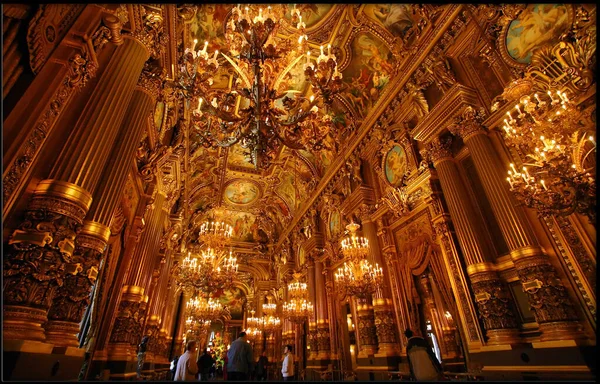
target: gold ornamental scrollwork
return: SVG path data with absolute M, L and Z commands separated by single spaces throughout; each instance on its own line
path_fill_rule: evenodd
M 449 136 L 445 138 L 437 138 L 432 141 L 425 149 L 421 151 L 422 156 L 429 161 L 435 165 L 444 160 L 453 158 L 451 148 L 452 140 Z
M 471 106 L 467 106 L 460 115 L 455 117 L 454 122 L 447 128 L 454 136 L 460 136 L 463 140 L 467 140 L 472 136 L 478 134 L 485 133 L 485 130 L 482 124 L 485 119 L 485 110 L 482 108 L 477 109 Z
M 169 40 L 169 36 L 164 29 L 163 16 L 156 12 L 147 10 L 143 5 L 133 5 L 134 13 L 136 16 L 136 28 L 131 34 L 131 36 L 142 44 L 147 50 L 150 55 L 148 56 L 159 59 Z

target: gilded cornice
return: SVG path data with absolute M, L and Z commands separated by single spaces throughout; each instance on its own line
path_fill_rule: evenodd
M 333 162 L 317 186 L 312 196 L 300 208 L 288 228 L 281 234 L 280 239 L 276 245 L 276 249 L 280 248 L 284 240 L 308 210 L 319 198 L 334 177 L 345 164 L 347 160 L 371 130 L 376 123 L 381 126 L 384 120 L 393 113 L 390 103 L 404 86 L 411 75 L 420 65 L 423 60 L 438 42 L 446 43 L 452 38 L 445 32 L 454 26 L 456 18 L 461 14 L 462 5 L 458 4 L 448 5 L 448 7 L 438 20 L 444 20 L 428 31 L 421 38 L 419 48 L 414 56 L 410 56 L 403 64 L 403 69 L 397 72 L 403 75 L 395 78 L 386 88 L 370 114 L 364 121 L 344 150 Z M 460 21 L 461 25 L 465 23 Z
M 465 108 L 479 104 L 479 99 L 476 91 L 469 87 L 456 83 L 444 96 L 436 106 L 410 133 L 416 141 L 427 142 L 438 135 L 451 124 L 453 123 L 455 118 L 462 114 Z
M 309 254 L 315 250 L 320 250 L 323 248 L 324 244 L 324 239 L 323 235 L 319 233 L 315 233 L 308 239 L 304 242 L 303 247 L 306 253 Z
M 359 185 L 353 192 L 350 196 L 346 198 L 340 206 L 340 211 L 344 216 L 348 216 L 358 210 L 364 204 L 368 205 L 372 205 L 375 203 L 374 190 L 370 187 L 363 185 Z

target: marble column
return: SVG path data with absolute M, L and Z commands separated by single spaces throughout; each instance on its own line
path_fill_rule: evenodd
M 524 210 L 511 193 L 506 178 L 506 165 L 503 165 L 482 123 L 484 119 L 483 111 L 468 106 L 463 113 L 449 129 L 453 134 L 461 137 L 469 150 L 478 174 L 508 248 L 524 290 L 527 294 L 529 302 L 540 328 L 542 340 L 553 340 L 570 339 L 583 336 L 574 305 L 548 257 L 543 252 L 541 248 Z
M 489 344 L 510 344 L 519 340 L 518 322 L 515 313 L 515 306 L 508 288 L 500 279 L 492 263 L 494 252 L 489 239 L 484 231 L 485 226 L 480 216 L 473 205 L 461 180 L 461 176 L 450 149 L 450 141 L 437 138 L 427 147 L 425 154 L 432 162 L 437 171 L 441 186 L 466 264 L 479 314 L 483 321 Z
M 22 224 L 13 233 L 8 242 L 10 246 L 4 264 L 4 318 L 3 331 L 5 339 L 44 341 L 46 337 L 41 324 L 46 322 L 48 313 L 57 290 L 63 283 L 68 273 L 73 275 L 75 240 L 83 225 L 99 249 L 98 236 L 101 242 L 105 229 L 101 224 L 84 226 L 83 222 L 87 214 L 98 186 L 144 63 L 148 58 L 148 52 L 144 45 L 133 39 L 128 39 L 117 48 L 73 130 L 47 179 L 40 182 L 34 191 Z

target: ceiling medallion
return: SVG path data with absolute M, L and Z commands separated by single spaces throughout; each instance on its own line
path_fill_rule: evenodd
M 296 48 L 291 48 L 290 39 L 279 39 L 276 35 L 285 20 L 286 6 L 276 5 L 263 9 L 255 5 L 249 5 L 242 8 L 234 7 L 226 27 L 227 52 L 207 53 L 208 41 L 204 42 L 202 49 L 196 50 L 196 40 L 193 47 L 186 49 L 181 63 L 179 79 L 176 85 L 180 94 L 196 106 L 191 118 L 204 147 L 229 147 L 237 143 L 245 149 L 255 169 L 267 169 L 284 145 L 294 149 L 305 149 L 318 150 L 324 146 L 322 142 L 333 126 L 329 112 L 334 97 L 342 89 L 342 75 L 338 70 L 335 54 L 331 54 L 331 46 L 321 47 L 319 55 L 311 54 L 304 31 L 305 25 L 298 9 L 294 8 L 291 15 L 291 22 L 298 36 Z M 303 66 L 305 79 L 310 85 L 310 98 L 289 87 L 287 76 L 296 65 L 302 65 L 302 59 L 306 60 Z M 221 66 L 231 67 L 234 74 L 227 89 L 212 89 L 213 80 Z

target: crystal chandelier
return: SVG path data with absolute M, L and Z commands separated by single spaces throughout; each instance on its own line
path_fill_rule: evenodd
M 225 29 L 227 52 L 207 53 L 208 41 L 204 42 L 203 49 L 195 50 L 198 41 L 194 41 L 194 47 L 186 49 L 182 61 L 177 87 L 181 95 L 197 107 L 191 112 L 191 119 L 205 147 L 229 147 L 237 143 L 248 152 L 249 158 L 256 168 L 267 169 L 283 144 L 296 150 L 300 148 L 318 150 L 322 148 L 324 139 L 332 127 L 331 118 L 328 111 L 335 95 L 342 89 L 342 75 L 338 70 L 335 55 L 331 53 L 331 46 L 327 45 L 327 54 L 321 46 L 320 55 L 311 55 L 299 10 L 293 9 L 291 22 L 299 37 L 296 49 L 291 48 L 290 39 L 281 39 L 279 46 L 275 36 L 285 22 L 285 5 L 270 6 L 264 10 L 253 5 L 242 8 L 238 6 L 233 8 Z M 306 80 L 310 85 L 312 95 L 308 98 L 289 88 L 287 77 L 293 67 L 301 63 L 303 58 L 307 58 L 303 67 Z M 231 67 L 234 77 L 227 90 L 210 88 L 221 66 Z
M 189 291 L 195 291 L 196 294 L 209 295 L 219 290 L 226 290 L 232 287 L 238 270 L 237 258 L 233 256 L 233 252 L 231 250 L 228 256 L 225 252 L 218 251 L 213 248 L 208 248 L 201 251 L 200 256 L 194 255 L 190 252 L 178 267 L 175 276 L 178 283 L 185 289 Z
M 367 239 L 362 237 L 356 236 L 356 232 L 360 226 L 355 223 L 351 223 L 346 226 L 349 233 L 348 237 L 344 238 L 341 242 L 342 252 L 346 259 L 342 267 L 338 268 L 335 274 L 336 287 L 339 293 L 364 299 L 376 292 L 381 287 L 383 278 L 382 268 L 376 263 L 374 267 L 367 259 L 370 250 Z
M 291 299 L 283 303 L 283 317 L 295 323 L 301 323 L 314 314 L 314 310 L 313 303 L 307 300 L 308 294 L 307 284 L 299 281 L 301 276 L 299 273 L 294 273 L 294 281 L 288 284 L 288 295 Z
M 514 108 L 516 113 L 507 112 L 507 117 L 504 121 L 503 130 L 506 143 L 516 151 L 523 160 L 522 165 L 517 168 L 514 163 L 510 164 L 507 180 L 514 195 L 527 206 L 535 209 L 542 215 L 567 215 L 576 212 L 587 216 L 591 222 L 595 224 L 596 206 L 595 161 L 596 143 L 594 137 L 596 125 L 587 120 L 573 103 L 564 89 L 535 93 L 533 81 L 525 78 L 510 84 L 505 93 L 520 96 Z

